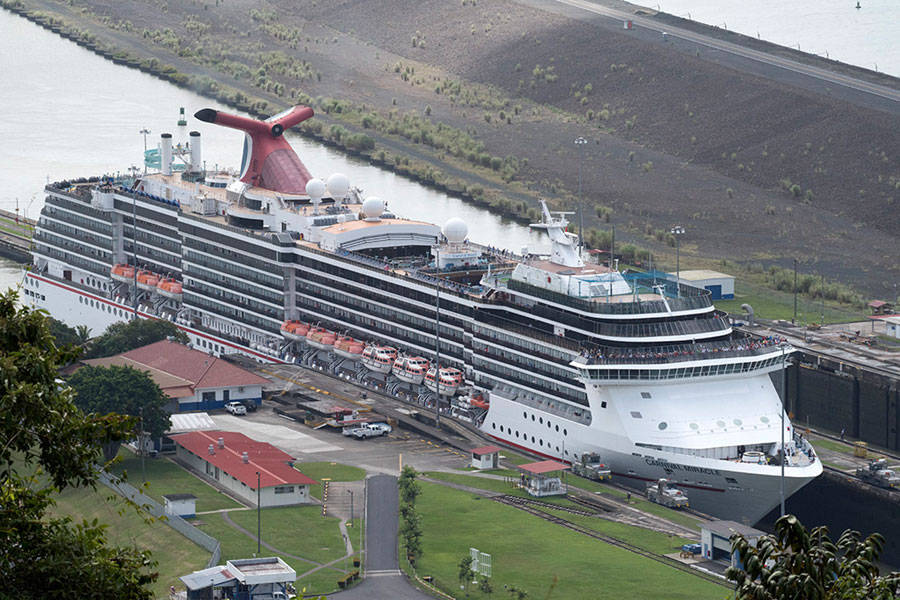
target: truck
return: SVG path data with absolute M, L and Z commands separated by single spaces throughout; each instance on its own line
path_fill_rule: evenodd
M 237 401 L 233 401 L 225 404 L 225 409 L 230 413 L 236 416 L 243 415 L 247 415 L 247 410 L 246 406 L 242 403 Z
M 668 480 L 663 478 L 653 483 L 648 484 L 647 489 L 647 496 L 649 501 L 671 508 L 680 509 L 689 507 L 689 501 L 686 495 L 679 489 L 669 484 Z
M 585 453 L 581 455 L 580 460 L 572 463 L 572 473 L 591 480 L 600 481 L 611 479 L 611 471 L 609 467 L 601 462 L 600 454 L 594 453 Z
M 856 476 L 862 480 L 878 487 L 889 489 L 900 488 L 900 477 L 892 470 L 887 468 L 886 459 L 882 458 L 870 461 L 868 465 L 856 468 Z
M 342 430 L 343 436 L 353 437 L 359 440 L 374 437 L 378 437 L 389 434 L 387 430 L 382 426 L 385 424 L 378 424 L 379 426 L 368 423 L 363 423 L 359 425 L 351 427 L 347 427 Z

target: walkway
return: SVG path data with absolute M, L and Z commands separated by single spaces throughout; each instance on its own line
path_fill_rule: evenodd
M 328 597 L 343 600 L 368 600 L 374 598 L 388 598 L 402 600 L 425 600 L 433 597 L 415 589 L 399 569 L 398 552 L 398 490 L 396 477 L 385 475 L 377 475 L 368 479 L 366 499 L 366 546 L 365 579 L 350 590 L 334 594 Z

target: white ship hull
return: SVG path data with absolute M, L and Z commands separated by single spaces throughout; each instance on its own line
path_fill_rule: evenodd
M 583 453 L 596 452 L 611 467 L 615 481 L 643 492 L 647 483 L 664 477 L 684 490 L 692 508 L 719 518 L 754 524 L 780 503 L 780 466 L 742 463 L 737 461 L 708 458 L 658 450 L 636 445 L 634 440 L 625 435 L 617 414 L 604 420 L 596 409 L 591 424 L 583 424 L 492 393 L 489 410 L 481 429 L 494 439 L 541 456 L 570 463 Z M 793 466 L 785 469 L 785 499 L 823 472 L 821 462 L 817 460 L 806 466 Z
M 27 272 L 24 279 L 25 290 L 31 292 L 20 296 L 22 302 L 32 307 L 45 310 L 54 318 L 72 327 L 84 325 L 89 329 L 92 337 L 102 334 L 113 323 L 130 321 L 135 313 L 134 308 L 53 279 Z M 263 353 L 248 347 L 186 325 L 175 323 L 177 327 L 187 335 L 192 345 L 197 349 L 209 352 L 218 356 L 223 354 L 238 353 L 249 357 L 261 363 L 283 363 L 280 357 Z M 139 318 L 159 319 L 159 317 L 139 310 L 137 313 Z

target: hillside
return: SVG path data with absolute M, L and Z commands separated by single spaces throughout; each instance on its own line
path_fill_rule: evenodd
M 836 90 L 823 94 L 752 73 L 739 63 L 729 64 L 715 51 L 702 51 L 622 29 L 621 22 L 600 17 L 572 18 L 550 0 L 398 0 L 393 2 L 257 0 L 195 0 L 191 2 L 86 0 L 23 0 L 24 4 L 90 23 L 94 30 L 136 55 L 158 56 L 188 73 L 200 73 L 238 88 L 269 87 L 270 105 L 291 103 L 291 92 L 364 104 L 378 114 L 399 118 L 411 111 L 464 132 L 482 143 L 487 154 L 517 159 L 516 182 L 538 194 L 574 206 L 580 180 L 587 209 L 586 227 L 608 227 L 599 217 L 607 207 L 618 236 L 662 252 L 672 252 L 652 235 L 677 223 L 687 228 L 681 254 L 787 266 L 797 257 L 803 272 L 818 272 L 855 285 L 873 297 L 893 297 L 900 270 L 896 260 L 900 219 L 895 202 L 900 196 L 900 156 L 897 107 L 880 110 L 862 105 Z M 416 157 L 450 169 L 442 154 L 411 141 L 388 139 Z M 591 142 L 579 149 L 571 142 L 580 135 Z

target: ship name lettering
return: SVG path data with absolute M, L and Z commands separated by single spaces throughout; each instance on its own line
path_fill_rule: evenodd
M 672 463 L 667 461 L 650 458 L 645 459 L 647 465 L 661 467 L 674 470 L 719 476 L 721 472 L 717 469 L 713 469 L 688 465 L 684 465 L 676 463 Z

